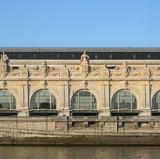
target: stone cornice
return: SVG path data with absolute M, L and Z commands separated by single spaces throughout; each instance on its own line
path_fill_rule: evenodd
M 80 64 L 80 60 L 10 60 L 9 64 L 12 65 L 25 65 L 23 64 L 30 65 L 42 65 L 44 61 L 47 61 L 47 65 L 64 65 L 62 66 L 67 65 L 78 65 Z M 111 65 L 115 64 L 119 65 L 123 64 L 124 61 L 125 61 L 130 65 L 142 65 L 146 64 L 153 65 L 160 64 L 160 60 L 94 60 L 90 60 L 90 65 Z

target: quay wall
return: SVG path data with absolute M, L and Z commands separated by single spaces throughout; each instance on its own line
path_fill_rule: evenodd
M 99 117 L 0 117 L 0 145 L 160 145 L 160 117 Z

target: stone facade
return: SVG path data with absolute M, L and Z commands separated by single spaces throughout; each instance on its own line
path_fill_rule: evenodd
M 12 93 L 15 98 L 16 102 L 16 110 L 18 116 L 30 116 L 29 110 L 32 96 L 39 90 L 46 89 L 53 94 L 56 100 L 56 106 L 57 116 L 70 116 L 72 111 L 72 100 L 75 93 L 81 90 L 86 90 L 94 95 L 96 99 L 96 108 L 98 116 L 111 116 L 111 107 L 112 99 L 116 92 L 120 90 L 127 90 L 131 91 L 134 95 L 136 99 L 137 104 L 136 109 L 138 116 L 152 116 L 152 100 L 154 96 L 160 89 L 160 60 L 97 60 L 99 59 L 90 60 L 88 54 L 82 52 L 81 59 L 77 60 L 33 60 L 9 59 L 11 60 L 7 59 L 7 53 L 4 53 L 1 58 L 0 67 L 0 90 L 7 90 Z

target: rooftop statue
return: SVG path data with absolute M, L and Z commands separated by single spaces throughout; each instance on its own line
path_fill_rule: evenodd
M 89 57 L 85 52 L 85 50 L 81 56 L 81 64 L 89 64 Z
M 9 59 L 7 55 L 7 53 L 6 55 L 3 51 L 3 54 L 1 58 L 2 62 L 2 67 L 3 65 L 2 69 L 3 75 L 6 76 L 7 72 L 8 74 L 9 68 Z
M 84 76 L 85 78 L 89 72 L 89 67 L 90 69 L 89 64 L 89 57 L 84 51 L 83 54 L 81 56 L 81 61 L 80 59 L 81 65 L 81 72 Z

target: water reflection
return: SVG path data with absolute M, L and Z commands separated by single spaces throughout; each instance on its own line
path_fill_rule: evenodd
M 159 151 L 160 147 L 152 147 L 146 146 L 147 147 L 140 146 L 142 147 L 134 146 L 81 146 L 57 147 L 50 147 L 46 146 L 42 147 L 38 146 L 33 147 L 19 146 L 12 146 L 14 147 L 8 146 L 1 147 L 3 146 L 0 147 L 0 159 L 108 159 L 106 158 L 113 159 L 160 159 L 160 155 Z

